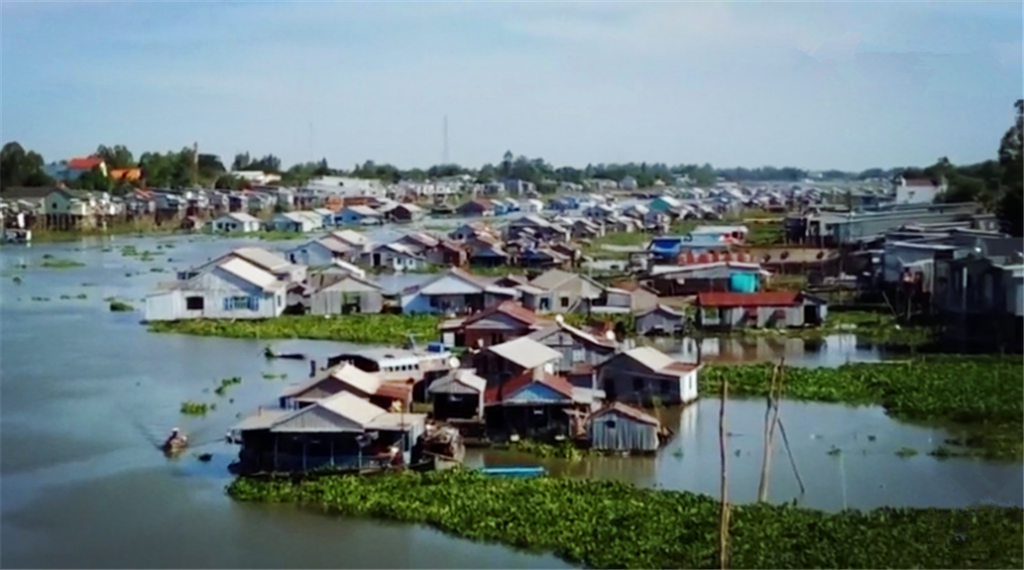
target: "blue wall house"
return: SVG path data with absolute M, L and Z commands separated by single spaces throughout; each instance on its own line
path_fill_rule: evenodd
M 383 221 L 383 215 L 379 212 L 368 206 L 348 206 L 339 212 L 335 218 L 336 225 L 365 225 L 378 224 Z

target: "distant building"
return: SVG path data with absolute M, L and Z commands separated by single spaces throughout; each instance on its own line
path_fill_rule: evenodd
M 944 179 L 937 185 L 932 179 L 908 179 L 898 175 L 894 182 L 895 203 L 903 205 L 910 204 L 928 204 L 933 203 L 938 195 L 946 191 L 947 185 Z

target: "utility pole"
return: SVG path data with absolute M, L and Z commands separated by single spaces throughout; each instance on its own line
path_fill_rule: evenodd
M 198 142 L 194 142 L 193 148 L 192 165 L 192 185 L 194 186 L 198 184 Z

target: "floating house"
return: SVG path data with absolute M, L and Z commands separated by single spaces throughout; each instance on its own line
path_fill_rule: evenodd
M 516 296 L 516 290 L 493 286 L 490 282 L 457 268 L 452 268 L 444 273 L 415 288 L 403 292 L 401 299 L 402 312 L 408 314 L 441 314 L 448 313 L 463 314 L 476 312 L 505 300 Z
M 539 439 L 557 439 L 578 435 L 582 427 L 577 420 L 586 414 L 594 404 L 591 395 L 577 395 L 576 390 L 565 378 L 550 373 L 539 367 L 522 372 L 517 376 L 487 388 L 484 399 L 486 420 L 489 433 L 512 434 Z
M 410 386 L 404 383 L 384 382 L 376 374 L 368 373 L 349 363 L 344 363 L 322 372 L 318 375 L 304 382 L 289 386 L 279 396 L 280 408 L 285 409 L 300 409 L 342 392 L 348 392 L 384 409 L 391 409 L 401 405 L 401 410 L 408 410 L 411 403 L 412 390 Z
M 433 381 L 427 389 L 429 401 L 433 404 L 433 418 L 440 421 L 461 420 L 484 420 L 484 395 L 486 388 L 486 380 L 477 375 L 473 369 L 456 369 Z
M 685 314 L 681 311 L 662 304 L 658 304 L 648 309 L 635 315 L 636 333 L 642 336 L 657 335 L 664 335 L 673 336 L 679 334 L 684 330 L 686 322 Z
M 145 321 L 169 321 L 189 319 L 262 319 L 280 316 L 284 312 L 287 282 L 281 281 L 273 274 L 247 260 L 236 257 L 229 257 L 192 274 L 186 279 L 159 285 L 157 291 L 148 295 L 145 301 Z
M 639 409 L 617 402 L 607 405 L 591 415 L 587 421 L 587 434 L 591 448 L 596 450 L 632 453 L 655 453 L 661 445 L 660 435 L 662 428 L 659 420 Z
M 346 390 L 299 409 L 261 410 L 238 423 L 231 430 L 233 440 L 240 442 L 238 467 L 241 472 L 270 472 L 303 471 L 319 468 L 360 468 L 375 467 L 393 463 L 398 455 L 405 464 L 417 462 L 414 452 L 426 431 L 426 415 L 389 412 Z
M 757 328 L 816 326 L 822 324 L 827 315 L 827 301 L 799 292 L 780 291 L 754 293 L 708 292 L 698 294 L 695 304 L 697 311 L 697 325 L 703 328 L 721 328 L 726 329 L 746 327 Z
M 303 244 L 286 251 L 285 256 L 293 263 L 311 266 L 322 266 L 331 264 L 335 260 L 348 260 L 359 254 L 357 248 L 329 234 L 329 236 Z
M 223 215 L 215 219 L 210 222 L 210 227 L 214 232 L 221 233 L 250 233 L 257 232 L 261 229 L 262 223 L 259 219 L 249 214 L 240 212 L 236 212 Z
M 352 206 L 347 206 L 336 215 L 335 220 L 336 225 L 369 225 L 378 224 L 383 221 L 383 215 L 378 211 L 368 206 L 362 205 L 356 205 Z
M 313 212 L 301 211 L 294 212 L 286 212 L 275 214 L 270 222 L 270 225 L 275 231 L 304 233 L 323 228 L 323 221 L 322 216 Z
M 381 286 L 366 278 L 338 268 L 334 272 L 321 273 L 317 275 L 317 287 L 310 295 L 310 313 L 316 315 L 379 314 L 383 307 L 383 295 Z
M 469 317 L 442 324 L 441 329 L 445 344 L 451 346 L 462 346 L 474 348 L 484 348 L 527 335 L 550 323 L 541 318 L 533 312 L 510 300 L 505 300 Z
M 663 404 L 686 404 L 696 400 L 698 396 L 697 375 L 701 366 L 680 362 L 651 347 L 638 347 L 615 355 L 597 366 L 597 384 L 603 389 L 607 401 L 647 404 L 657 401 Z

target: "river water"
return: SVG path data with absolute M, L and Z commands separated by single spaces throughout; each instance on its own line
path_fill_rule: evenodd
M 290 507 L 234 504 L 222 492 L 230 479 L 225 468 L 237 450 L 218 440 L 241 414 L 271 403 L 286 383 L 306 378 L 309 364 L 299 361 L 265 361 L 261 350 L 269 343 L 278 351 L 303 352 L 320 361 L 353 346 L 335 342 L 238 340 L 151 334 L 139 324 L 141 313 L 110 313 L 104 298 L 113 296 L 140 306 L 143 296 L 174 270 L 212 258 L 246 241 L 177 237 L 116 239 L 107 247 L 100 241 L 3 249 L 0 255 L 0 476 L 1 567 L 343 567 L 491 568 L 566 567 L 558 558 L 454 539 L 427 528 L 330 517 Z M 782 415 L 795 461 L 807 491 L 802 496 L 781 444 L 774 455 L 770 498 L 822 509 L 867 508 L 883 505 L 960 506 L 986 501 L 1022 505 L 1022 466 L 965 459 L 936 460 L 923 454 L 945 437 L 941 431 L 893 422 L 880 409 L 784 402 Z M 718 494 L 717 400 L 705 399 L 688 409 L 663 411 L 665 421 L 677 424 L 677 436 L 656 459 L 605 458 L 573 462 L 522 457 L 506 452 L 471 452 L 470 465 L 542 463 L 558 474 L 622 479 L 642 485 Z M 763 401 L 728 401 L 730 496 L 741 502 L 756 497 Z M 803 365 L 832 365 L 848 360 L 876 360 L 880 355 L 847 339 L 828 340 L 823 351 L 771 346 L 749 358 L 776 358 L 773 350 L 792 351 L 786 360 Z M 214 460 L 203 464 L 189 454 L 170 462 L 156 449 L 158 440 L 177 425 Z M 178 414 L 184 400 L 218 401 L 218 409 L 202 419 Z M 38 269 L 44 255 L 82 261 L 84 268 Z M 127 244 L 159 253 L 151 263 L 120 255 L 118 247 Z M 241 376 L 244 380 L 221 399 L 211 394 L 221 377 Z M 923 453 L 903 460 L 893 453 L 906 445 Z M 264 380 L 264 373 L 287 374 L 287 379 Z M 736 356 L 725 344 L 716 353 Z

